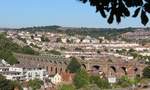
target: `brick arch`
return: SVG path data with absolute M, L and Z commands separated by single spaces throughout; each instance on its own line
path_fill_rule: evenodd
M 134 70 L 135 75 L 140 77 L 141 76 L 139 72 L 143 72 L 139 70 L 141 69 L 139 67 L 135 67 Z
M 127 67 L 123 66 L 121 67 L 120 68 L 121 73 L 120 71 L 120 73 L 124 75 L 127 75 Z
M 87 66 L 84 64 L 82 64 L 81 67 L 84 67 L 82 68 L 87 69 Z
M 136 67 L 134 69 L 135 73 L 138 72 L 139 69 Z
M 57 64 L 57 61 L 54 61 L 54 64 Z
M 58 73 L 58 69 L 59 68 L 55 67 L 55 74 Z
M 52 60 L 49 60 L 50 63 L 53 63 Z
M 110 67 L 110 71 L 111 70 L 115 73 L 117 73 L 117 68 L 115 66 L 111 65 Z
M 64 65 L 68 65 L 69 64 L 65 61 L 64 60 Z
M 63 68 L 61 66 L 60 71 L 60 73 L 63 72 Z
M 99 65 L 92 65 L 92 70 L 100 70 L 101 66 Z

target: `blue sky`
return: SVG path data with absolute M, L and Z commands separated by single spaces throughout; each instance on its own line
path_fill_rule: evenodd
M 95 8 L 89 6 L 89 4 L 83 4 L 79 2 L 76 0 L 0 0 L 0 27 L 20 27 L 37 26 L 56 25 L 67 26 L 72 27 L 70 26 L 81 27 L 88 27 L 113 28 L 132 27 L 137 27 L 135 26 L 142 27 L 144 26 L 140 23 L 140 19 L 139 18 L 133 19 L 135 18 L 129 18 L 123 19 L 121 23 L 119 24 L 118 25 L 115 21 L 113 24 L 109 25 L 107 22 L 107 20 L 102 18 L 98 12 L 96 15 L 95 10 Z M 149 22 L 147 26 L 149 26 L 150 24 Z

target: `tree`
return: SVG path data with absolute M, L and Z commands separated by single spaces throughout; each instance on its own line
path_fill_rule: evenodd
M 38 79 L 33 79 L 35 80 L 29 80 L 29 86 L 33 89 L 31 90 L 36 90 L 41 88 L 41 85 L 45 84 L 43 83 L 44 82 Z
M 46 37 L 43 35 L 42 34 L 41 41 L 44 42 L 48 42 L 51 41 L 47 38 L 49 37 Z
M 72 85 L 62 85 L 59 90 L 75 90 L 74 86 Z
M 137 76 L 133 78 L 130 78 L 126 76 L 123 76 L 117 80 L 119 81 L 111 86 L 115 87 L 113 88 L 120 88 L 120 87 L 124 88 L 138 85 L 141 80 L 141 78 Z
M 137 51 L 132 48 L 128 50 L 129 55 L 131 53 L 133 53 Z
M 18 53 L 33 54 L 38 54 L 38 52 L 36 52 L 31 48 L 28 46 L 22 47 L 17 44 L 11 41 L 13 40 L 6 38 L 6 35 L 2 33 L 1 35 L 0 33 L 0 57 L 1 59 L 5 59 L 9 64 L 14 64 L 18 63 L 17 59 L 16 58 L 13 54 L 13 52 Z
M 75 85 L 77 89 L 84 87 L 87 85 L 89 85 L 90 82 L 88 73 L 83 69 L 82 69 L 78 70 L 78 71 L 75 76 L 74 81 L 74 85 Z
M 20 84 L 16 81 L 7 80 L 4 76 L 0 75 L 0 90 L 15 90 L 13 89 L 17 87 L 19 90 L 23 90 Z
M 47 51 L 51 54 L 56 55 L 60 55 L 62 54 L 58 51 L 54 50 Z
M 56 42 L 60 42 L 58 43 L 62 42 L 61 38 L 57 38 L 56 41 Z
M 77 59 L 73 57 L 72 57 L 70 62 L 68 66 L 67 65 L 67 70 L 68 70 L 72 73 L 76 73 L 79 69 L 80 71 L 81 66 Z
M 150 66 L 148 66 L 144 68 L 143 73 L 143 77 L 146 78 L 150 78 Z
M 16 89 L 22 90 L 23 90 L 23 89 L 19 81 L 11 81 L 13 84 L 13 88 L 18 88 Z M 14 90 L 15 89 L 13 89 L 13 90 Z
M 110 85 L 108 81 L 109 80 L 103 79 L 102 79 L 98 76 L 92 76 L 90 77 L 90 81 L 92 84 L 96 84 L 99 88 L 104 89 L 106 89 L 110 87 Z
M 37 54 L 39 53 L 35 51 L 29 46 L 25 46 L 23 47 L 21 52 L 27 54 Z
M 12 65 L 17 63 L 18 61 L 17 60 L 11 51 L 2 49 L 1 51 L 0 49 L 0 58 L 3 59 L 7 62 Z
M 89 85 L 88 85 L 78 90 L 100 90 L 100 88 L 95 84 L 91 84 Z
M 83 49 L 78 47 L 77 47 L 73 50 L 78 51 L 83 51 Z
M 110 24 L 114 21 L 114 18 L 116 18 L 116 20 L 119 24 L 121 22 L 121 18 L 124 17 L 128 17 L 132 15 L 130 14 L 132 10 L 131 11 L 129 10 L 132 6 L 133 7 L 135 8 L 134 15 L 133 13 L 132 17 L 136 17 L 140 14 L 141 19 L 141 23 L 144 25 L 146 25 L 148 23 L 149 19 L 147 15 L 149 12 L 150 14 L 150 0 L 78 0 L 81 1 L 84 3 L 89 2 L 92 7 L 93 5 L 96 9 L 96 12 L 99 12 L 103 18 L 108 18 L 107 22 Z

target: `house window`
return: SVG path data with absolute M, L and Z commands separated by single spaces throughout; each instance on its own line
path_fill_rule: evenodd
M 51 67 L 51 73 L 53 71 L 53 67 Z
M 57 73 L 57 66 L 55 69 L 55 73 Z

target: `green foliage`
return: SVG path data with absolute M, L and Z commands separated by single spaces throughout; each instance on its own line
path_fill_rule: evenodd
M 150 66 L 148 66 L 144 68 L 143 73 L 143 77 L 146 78 L 150 78 Z
M 76 73 L 79 69 L 80 71 L 81 66 L 77 59 L 73 57 L 72 56 L 70 64 L 67 66 L 67 70 L 68 70 L 72 73 Z
M 17 81 L 13 81 L 5 79 L 5 77 L 1 75 L 0 76 L 0 90 L 15 90 L 13 89 L 17 87 L 19 90 L 23 90 L 21 86 Z
M 62 54 L 58 51 L 54 50 L 51 50 L 47 52 L 54 55 L 60 55 Z
M 122 76 L 124 77 L 121 77 L 116 85 L 116 86 L 124 88 L 129 87 L 135 85 L 136 86 L 141 80 L 141 78 L 137 76 L 133 78 L 130 78 L 126 76 Z
M 29 86 L 33 89 L 31 90 L 36 90 L 41 88 L 41 85 L 45 84 L 43 83 L 44 82 L 38 79 L 33 79 L 35 80 L 30 80 L 29 82 Z
M 66 48 L 64 47 L 60 47 L 60 50 L 66 50 Z
M 11 51 L 3 49 L 1 50 L 0 51 L 0 58 L 5 60 L 10 64 L 12 65 L 18 62 L 17 60 Z
M 22 38 L 19 36 L 16 38 L 20 40 L 25 43 L 26 43 L 26 39 L 24 38 Z
M 13 64 L 17 63 L 17 61 L 15 57 L 12 52 L 12 51 L 16 52 L 19 51 L 20 48 L 17 44 L 13 43 L 12 42 L 12 41 L 6 38 L 4 34 L 0 34 L 0 57 L 1 59 L 5 59 L 9 64 Z
M 12 42 L 13 41 L 5 37 L 5 34 L 0 34 L 0 57 L 1 59 L 5 59 L 9 64 L 16 64 L 17 62 L 17 60 L 13 54 L 13 52 L 19 53 L 32 54 L 37 54 L 37 52 L 36 52 L 33 50 L 31 50 L 33 49 L 27 46 L 23 47 L 23 48 L 17 44 Z
M 110 88 L 110 84 L 109 84 L 108 80 L 104 79 L 102 79 L 98 76 L 92 76 L 90 77 L 90 81 L 92 84 L 96 84 L 99 88 L 104 89 Z
M 83 51 L 83 49 L 81 48 L 76 47 L 74 50 L 77 51 Z
M 72 85 L 63 85 L 58 89 L 61 90 L 75 90 L 75 87 Z
M 140 80 L 140 84 L 147 85 L 149 84 L 150 80 L 150 78 L 143 78 Z
M 100 90 L 100 88 L 95 84 L 92 84 L 88 85 L 84 87 L 79 89 L 80 90 Z
M 45 42 L 49 42 L 50 41 L 47 37 L 43 36 L 41 37 L 41 41 Z
M 30 54 L 35 55 L 33 54 L 37 54 L 39 53 L 35 51 L 29 46 L 25 46 L 21 49 L 21 53 Z
M 120 78 L 118 82 L 118 85 L 124 88 L 127 87 L 131 86 L 132 84 L 130 80 L 127 76 L 124 76 Z
M 56 41 L 57 42 L 62 42 L 61 38 L 57 38 Z
M 144 26 L 145 25 L 148 23 L 149 19 L 148 15 L 146 14 L 150 13 L 150 9 L 149 11 L 150 5 L 150 1 L 148 0 L 96 0 L 98 1 L 92 0 L 78 0 L 81 1 L 84 3 L 88 2 L 90 6 L 95 7 L 97 13 L 100 13 L 103 18 L 106 18 L 108 23 L 111 24 L 112 24 L 115 19 L 116 19 L 116 22 L 119 23 L 121 22 L 122 18 L 125 18 L 131 16 L 135 18 L 135 17 L 140 16 L 141 20 L 141 22 Z M 136 10 L 130 10 L 130 8 L 134 8 Z M 134 14 L 131 13 L 134 12 Z
M 16 88 L 16 86 L 19 90 L 23 90 L 22 86 L 21 86 L 20 82 L 16 81 L 12 81 L 14 88 Z
M 125 55 L 127 52 L 127 50 L 125 49 L 121 49 L 123 50 L 116 50 L 116 53 Z
M 137 51 L 135 50 L 131 48 L 131 49 L 128 50 L 128 53 L 132 53 Z
M 88 73 L 83 69 L 82 69 L 78 70 L 78 71 L 75 76 L 74 81 L 74 85 L 75 85 L 77 89 L 84 87 L 87 85 L 89 85 L 90 82 Z
M 35 48 L 41 49 L 41 47 L 37 47 L 39 46 L 33 44 L 32 42 L 30 45 L 31 46 Z

